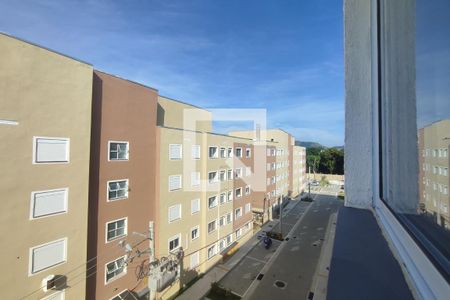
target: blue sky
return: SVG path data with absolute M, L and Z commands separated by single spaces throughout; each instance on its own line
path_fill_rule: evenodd
M 0 30 L 72 56 L 93 64 L 95 68 L 157 88 L 163 95 L 208 108 L 267 108 L 267 126 L 282 128 L 292 133 L 298 140 L 319 142 L 329 146 L 342 145 L 344 138 L 343 62 L 343 40 L 342 1 L 328 0 L 295 1 L 253 0 L 157 1 L 134 0 L 126 1 L 46 1 L 42 0 L 24 1 L 1 0 L 0 5 Z M 214 128 L 222 133 L 236 126 L 222 121 Z

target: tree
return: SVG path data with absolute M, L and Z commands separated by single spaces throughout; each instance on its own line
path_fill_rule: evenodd
M 308 148 L 307 151 L 307 168 L 311 167 L 311 172 L 318 172 L 326 174 L 344 174 L 344 150 L 333 148 L 322 149 L 320 148 Z

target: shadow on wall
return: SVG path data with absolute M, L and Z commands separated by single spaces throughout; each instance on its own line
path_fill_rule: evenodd
M 157 106 L 157 126 L 162 126 L 164 125 L 165 111 L 162 106 L 158 103 Z

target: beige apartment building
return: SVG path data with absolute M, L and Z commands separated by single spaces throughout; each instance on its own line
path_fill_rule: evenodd
M 449 156 L 450 146 L 450 120 L 442 120 L 419 129 L 418 135 L 419 155 L 419 194 L 420 200 L 419 202 L 421 211 L 431 215 L 438 224 L 450 230 L 450 212 L 449 214 L 450 198 L 449 192 L 450 180 L 449 172 L 450 164 Z
M 304 191 L 306 183 L 306 148 L 299 146 L 294 146 L 292 154 L 292 165 L 293 173 L 292 171 L 293 176 L 292 183 L 292 192 L 294 196 L 301 194 Z
M 1 150 L 9 155 L 0 158 L 2 174 L 0 185 L 3 197 L 0 216 L 2 248 L 0 267 L 3 271 L 0 282 L 3 299 L 84 299 L 85 295 L 88 206 L 89 162 L 90 148 L 92 83 L 93 69 L 91 65 L 4 34 L 0 34 L 0 95 L 0 128 Z

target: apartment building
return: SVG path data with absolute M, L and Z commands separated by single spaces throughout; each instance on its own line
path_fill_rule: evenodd
M 450 228 L 450 214 L 449 210 L 450 204 L 450 197 L 449 193 L 450 179 L 449 173 L 450 163 L 449 157 L 450 139 L 450 120 L 442 120 L 419 129 L 418 134 L 419 156 L 419 208 L 422 213 L 428 214 L 440 225 L 448 229 Z
M 294 196 L 301 194 L 304 190 L 306 183 L 306 148 L 299 146 L 293 146 L 292 159 L 291 165 L 293 170 L 292 174 L 292 192 Z
M 0 217 L 2 246 L 0 267 L 3 271 L 0 287 L 2 291 L 2 299 L 84 299 L 85 293 L 87 232 L 88 190 L 91 121 L 92 66 L 88 64 L 55 52 L 0 33 L 1 96 L 0 105 L 0 122 L 1 150 L 6 154 L 0 160 L 2 175 L 0 186 L 3 195 Z
M 234 199 L 233 203 L 234 217 L 233 227 L 235 240 L 237 241 L 241 240 L 241 243 L 249 239 L 252 235 L 253 221 L 252 205 L 255 194 L 256 176 L 254 163 L 255 163 L 255 151 L 252 139 L 237 138 L 233 137 L 234 141 L 233 145 L 234 151 Z M 264 161 L 260 164 L 264 166 Z
M 137 275 L 136 268 L 149 259 L 151 243 L 149 238 L 153 227 L 155 231 L 159 228 L 158 216 L 156 212 L 156 189 L 158 162 L 156 153 L 159 141 L 156 134 L 157 100 L 157 91 L 149 87 L 98 71 L 94 71 L 93 79 L 91 159 L 90 169 L 89 218 L 88 272 L 86 299 L 121 299 L 130 293 L 141 295 L 146 293 L 146 283 Z M 148 254 L 137 256 L 137 250 Z

